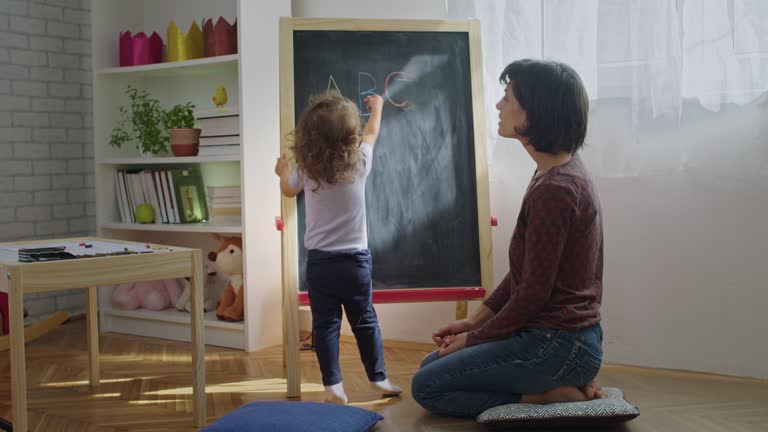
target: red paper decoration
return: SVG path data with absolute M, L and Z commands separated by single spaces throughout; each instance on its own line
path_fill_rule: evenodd
M 203 29 L 204 53 L 205 57 L 212 57 L 237 53 L 237 23 L 235 19 L 234 24 L 230 24 L 225 18 L 219 17 L 214 26 L 213 20 L 209 18 L 203 21 Z

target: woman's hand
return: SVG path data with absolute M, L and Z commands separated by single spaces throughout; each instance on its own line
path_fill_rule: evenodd
M 458 351 L 467 347 L 467 333 L 462 333 L 455 336 L 448 336 L 443 339 L 443 343 L 439 351 L 438 356 L 442 358 L 447 355 Z
M 474 323 L 469 319 L 463 319 L 461 320 L 457 320 L 440 327 L 437 331 L 433 333 L 433 340 L 437 346 L 442 347 L 446 337 L 458 335 L 475 329 Z

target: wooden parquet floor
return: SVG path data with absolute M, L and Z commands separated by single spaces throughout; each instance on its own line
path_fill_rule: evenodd
M 154 431 L 183 432 L 194 431 L 190 415 L 191 365 L 188 344 L 155 339 L 113 334 L 102 335 L 102 386 L 92 390 L 87 384 L 87 359 L 84 321 L 72 321 L 29 345 L 27 351 L 30 429 L 39 432 L 91 432 Z M 614 366 L 604 366 L 599 379 L 603 385 L 621 387 L 628 398 L 642 410 L 639 418 L 615 430 L 635 432 L 658 431 L 711 431 L 716 432 L 768 431 L 768 382 L 681 372 Z M 252 354 L 209 346 L 206 353 L 208 418 L 210 422 L 244 403 L 260 400 L 280 400 L 286 398 L 280 347 L 274 347 Z M 448 418 L 429 415 L 418 406 L 407 393 L 401 398 L 382 399 L 370 390 L 353 341 L 345 339 L 342 343 L 342 365 L 345 387 L 353 405 L 377 411 L 386 418 L 372 430 L 376 432 L 431 432 L 486 431 L 472 420 Z M 421 358 L 430 351 L 429 345 L 385 341 L 386 357 L 390 379 L 409 390 L 411 378 Z M 322 393 L 320 376 L 313 353 L 305 350 L 302 354 L 303 400 L 320 401 Z M 10 418 L 9 356 L 0 352 L 0 417 Z

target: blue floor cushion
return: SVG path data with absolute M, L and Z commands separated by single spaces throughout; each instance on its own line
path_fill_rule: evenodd
M 490 408 L 477 416 L 477 421 L 490 427 L 502 429 L 512 428 L 565 427 L 604 426 L 628 421 L 633 419 L 639 415 L 639 409 L 624 399 L 623 394 L 618 388 L 603 388 L 608 398 L 582 402 L 560 403 L 546 405 L 524 404 L 511 404 Z
M 242 406 L 223 416 L 200 432 L 356 432 L 366 432 L 384 418 L 377 413 L 356 407 L 328 403 L 308 402 L 266 401 L 264 402 L 253 402 Z

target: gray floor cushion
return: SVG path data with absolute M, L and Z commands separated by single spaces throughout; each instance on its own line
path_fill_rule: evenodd
M 622 391 L 616 388 L 603 388 L 608 398 L 582 402 L 560 403 L 545 405 L 523 404 L 509 404 L 487 409 L 476 418 L 478 422 L 494 428 L 528 428 L 574 426 L 601 426 L 625 422 L 633 419 L 639 415 L 639 409 L 624 399 Z

